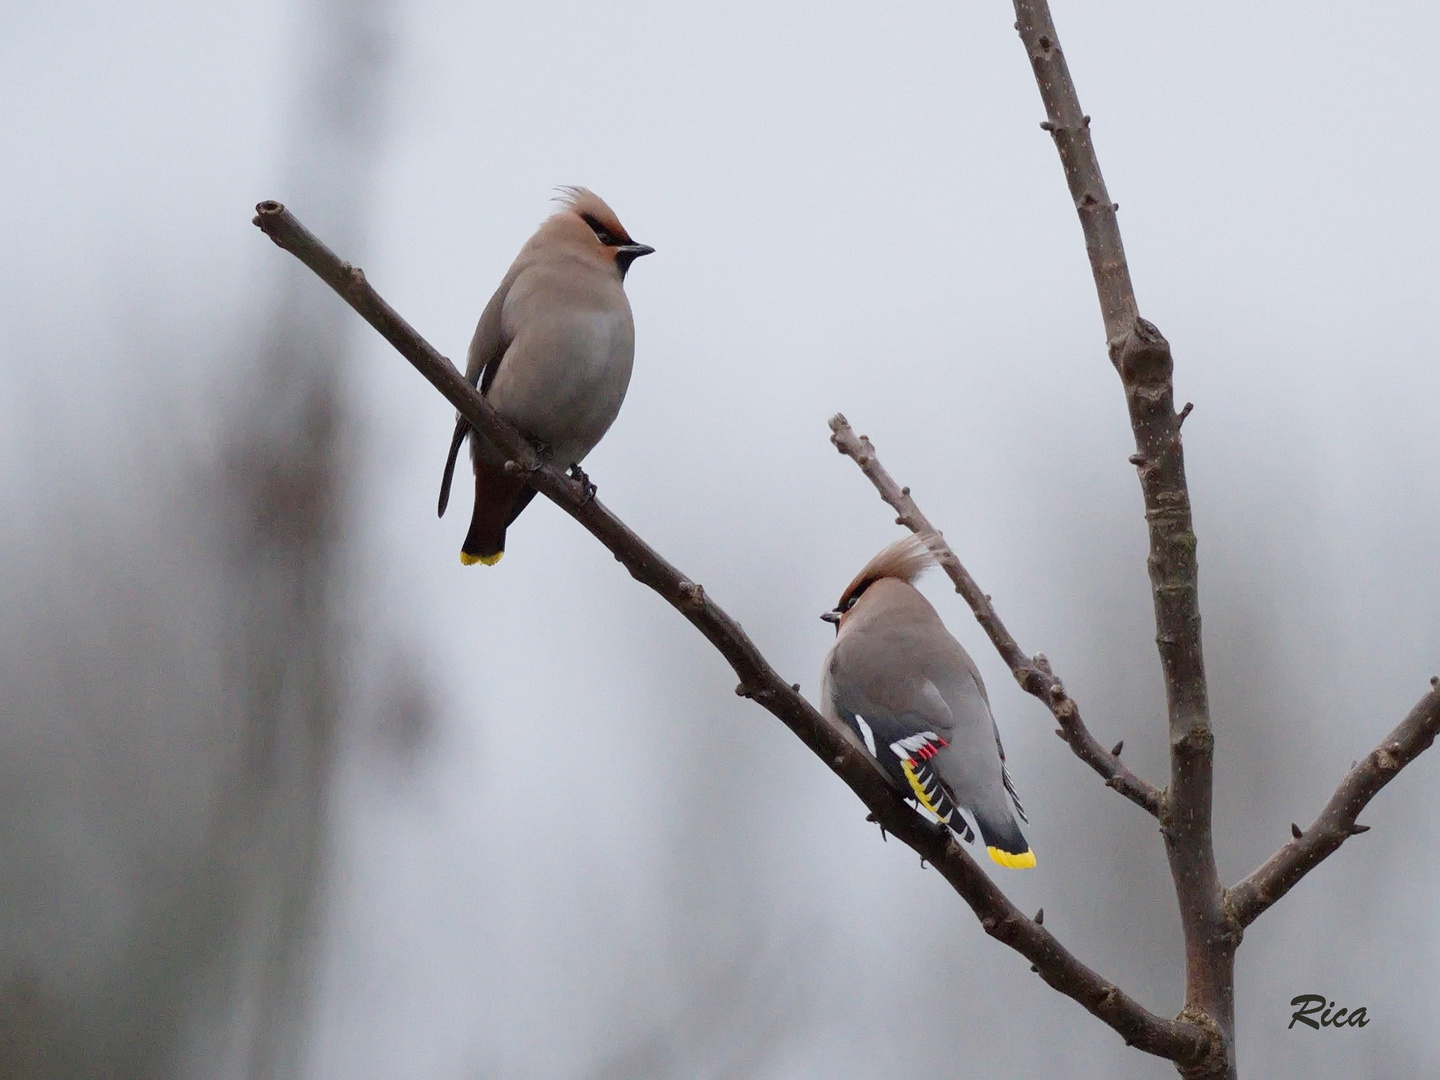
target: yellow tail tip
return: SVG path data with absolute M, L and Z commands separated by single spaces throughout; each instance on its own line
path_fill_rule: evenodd
M 477 564 L 482 564 L 488 566 L 492 566 L 499 562 L 503 555 L 503 551 L 489 556 L 483 556 L 471 554 L 462 550 L 460 554 L 460 560 L 462 565 L 469 566 Z
M 1019 854 L 1008 853 L 994 846 L 987 847 L 987 852 L 993 861 L 1005 867 L 1021 869 L 1032 868 L 1037 864 L 1033 851 L 1028 850 Z

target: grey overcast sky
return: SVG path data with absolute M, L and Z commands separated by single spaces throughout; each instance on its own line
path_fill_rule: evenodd
M 560 183 L 591 186 L 656 253 L 627 282 L 637 326 L 636 372 L 620 420 L 586 464 L 605 502 L 739 618 L 779 669 L 813 695 L 832 631 L 816 618 L 871 553 L 900 534 L 861 476 L 828 445 L 826 417 L 843 410 L 954 544 L 1028 650 L 1047 652 L 1100 738 L 1163 781 L 1164 731 L 1131 442 L 1074 215 L 1007 3 L 473 3 L 403 0 L 391 18 L 375 167 L 353 253 L 378 289 L 445 354 L 460 359 L 481 308 Z M 358 319 L 346 368 L 348 618 L 409 665 L 433 719 L 402 754 L 385 737 L 387 703 L 352 697 L 329 804 L 329 842 L 298 1076 L 311 1078 L 1172 1077 L 1044 986 L 901 844 L 883 844 L 855 798 L 767 713 L 733 695 L 733 675 L 688 627 L 543 499 L 519 519 L 497 569 L 460 567 L 465 506 L 437 522 L 433 507 L 453 412 Z M 1311 819 L 1351 761 L 1370 749 L 1440 672 L 1440 242 L 1434 4 L 1054 1 L 1054 14 L 1119 214 L 1142 311 L 1171 339 L 1183 401 L 1218 749 L 1217 840 L 1222 877 L 1238 879 Z M 324 195 L 294 181 L 314 5 L 54 2 L 0 7 L 0 522 L 4 658 L 23 655 L 34 605 L 85 625 L 91 596 L 34 586 L 83 576 L 133 492 L 161 482 L 154 463 L 204 459 L 253 370 L 244 347 L 288 260 L 249 225 L 254 202 L 275 197 L 318 224 Z M 1439 1074 L 1440 754 L 1431 751 L 1363 815 L 1374 830 L 1348 845 L 1248 932 L 1238 969 L 1241 1075 L 1361 1078 Z M 996 876 L 1084 959 L 1165 1015 L 1181 1006 L 1179 926 L 1154 825 L 1071 758 L 1041 707 L 1018 691 L 962 604 L 936 577 L 924 588 L 985 673 L 1031 824 L 1038 869 Z M 93 896 L 145 887 L 138 850 L 77 793 L 43 803 L 68 840 L 38 847 L 14 831 L 3 848 L 55 903 L 0 913 L 0 973 L 35 970 L 66 994 L 106 966 L 131 917 Z M 164 735 L 78 719 L 52 739 L 1 693 L 0 748 L 13 775 L 104 774 L 110 740 L 147 761 L 117 797 L 163 816 L 202 812 L 210 795 Z M 1371 1014 L 1365 1029 L 1287 1030 L 1290 998 L 1308 992 Z M 355 687 L 379 679 L 358 649 Z M 307 304 L 339 303 L 307 282 Z

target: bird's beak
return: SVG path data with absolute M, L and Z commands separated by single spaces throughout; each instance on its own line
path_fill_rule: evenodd
M 839 611 L 835 610 L 831 610 L 821 615 L 820 618 L 828 623 L 838 626 L 841 619 L 841 615 Z
M 615 261 L 620 273 L 621 279 L 624 280 L 633 261 L 639 257 L 653 253 L 655 249 L 648 245 L 632 243 L 615 247 Z

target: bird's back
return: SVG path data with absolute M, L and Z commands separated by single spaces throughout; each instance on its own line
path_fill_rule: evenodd
M 944 769 L 962 804 L 970 805 L 976 793 L 1000 781 L 1000 761 L 993 718 L 979 672 L 969 655 L 945 627 L 934 607 L 910 584 L 889 577 L 871 585 L 861 597 L 834 646 L 826 667 L 832 686 L 842 684 L 852 710 L 883 714 L 936 730 L 950 744 L 941 751 Z

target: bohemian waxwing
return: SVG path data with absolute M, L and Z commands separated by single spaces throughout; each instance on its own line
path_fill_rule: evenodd
M 633 242 L 610 208 L 584 187 L 561 188 L 561 209 L 545 221 L 522 249 L 482 313 L 469 349 L 466 376 L 496 409 L 584 481 L 578 465 L 614 422 L 630 380 L 634 349 L 633 317 L 622 284 L 631 262 L 655 249 Z M 475 476 L 475 500 L 471 524 L 461 550 L 461 563 L 494 565 L 503 555 L 506 530 L 534 496 L 536 490 L 503 470 L 505 456 L 478 436 L 470 444 Z M 444 515 L 459 447 L 471 430 L 464 418 L 458 418 L 443 477 L 438 509 Z
M 911 584 L 934 560 L 925 535 L 915 535 L 889 546 L 874 556 L 844 591 L 836 608 L 821 617 L 836 625 L 836 640 L 824 663 L 821 688 L 822 710 L 831 721 L 844 721 L 900 790 L 970 843 L 975 837 L 960 811 L 973 817 L 993 861 L 1007 867 L 1028 868 L 1036 861 L 1014 815 L 1028 822 L 1005 766 L 1005 758 L 981 676 L 966 651 L 946 629 L 934 608 Z

